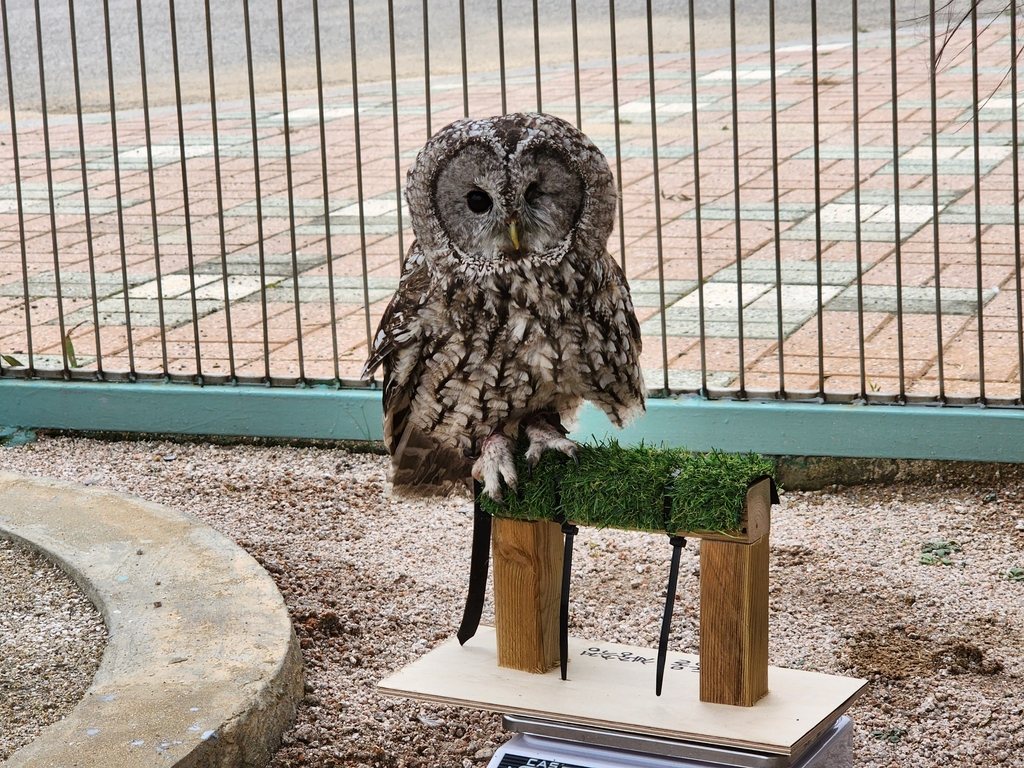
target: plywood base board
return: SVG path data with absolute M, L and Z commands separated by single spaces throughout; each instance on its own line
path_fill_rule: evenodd
M 663 694 L 655 697 L 655 650 L 570 638 L 568 679 L 562 682 L 558 669 L 541 675 L 497 667 L 494 629 L 481 626 L 476 636 L 461 647 L 454 637 L 378 684 L 385 694 L 504 713 L 527 715 L 545 719 L 795 757 L 804 751 L 847 709 L 866 687 L 866 680 L 769 667 L 769 693 L 751 708 L 703 703 L 699 700 L 699 657 L 692 655 L 669 652 Z

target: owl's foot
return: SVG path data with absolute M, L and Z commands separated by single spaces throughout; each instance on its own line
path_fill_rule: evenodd
M 578 466 L 578 446 L 574 441 L 567 438 L 562 430 L 551 424 L 544 418 L 536 418 L 524 428 L 530 443 L 525 456 L 531 469 L 537 465 L 545 451 L 556 450 L 572 458 Z
M 483 484 L 483 492 L 496 501 L 501 501 L 502 497 L 501 484 L 503 480 L 508 489 L 514 492 L 517 488 L 518 482 L 513 454 L 514 446 L 513 440 L 503 434 L 492 434 L 482 442 L 480 456 L 472 466 L 472 477 Z

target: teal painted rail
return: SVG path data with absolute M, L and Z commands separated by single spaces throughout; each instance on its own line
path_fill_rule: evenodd
M 649 400 L 647 413 L 622 432 L 614 429 L 600 411 L 586 407 L 572 436 L 581 441 L 615 436 L 624 446 L 640 442 L 698 450 L 751 451 L 769 455 L 793 455 L 983 461 L 1024 463 L 1024 410 L 977 407 L 876 405 L 834 405 L 771 401 L 709 401 L 694 397 Z M 117 431 L 197 435 L 366 441 L 382 439 L 380 391 L 359 389 L 338 389 L 326 386 L 295 388 L 247 386 L 200 386 L 175 383 L 119 383 L 31 381 L 0 378 L 0 425 L 84 431 Z

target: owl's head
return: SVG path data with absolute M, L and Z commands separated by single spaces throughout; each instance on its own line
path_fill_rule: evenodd
M 603 154 L 587 137 L 563 119 L 543 114 L 514 114 L 484 119 L 458 121 L 437 132 L 421 151 L 409 173 L 406 193 L 413 229 L 428 261 L 469 275 L 506 272 L 522 262 L 557 263 L 571 252 L 584 259 L 603 252 L 613 225 L 616 193 L 612 175 Z

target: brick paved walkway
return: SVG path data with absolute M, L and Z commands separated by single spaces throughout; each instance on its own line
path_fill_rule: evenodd
M 818 391 L 820 375 L 828 395 L 899 393 L 929 397 L 939 394 L 939 330 L 946 395 L 1018 399 L 1021 394 L 1012 183 L 1008 26 L 996 21 L 979 39 L 981 247 L 976 236 L 970 51 L 944 61 L 938 80 L 938 203 L 932 199 L 928 40 L 921 32 L 899 37 L 899 254 L 896 245 L 889 36 L 863 35 L 859 43 L 860 247 L 855 241 L 852 47 L 841 43 L 822 44 L 818 62 L 820 218 L 815 213 L 812 59 L 809 44 L 780 45 L 777 64 L 781 284 L 775 261 L 769 53 L 764 49 L 739 52 L 735 137 L 728 52 L 699 55 L 697 74 L 706 378 L 712 389 Z M 125 370 L 203 377 L 354 379 L 365 360 L 367 339 L 397 283 L 400 253 L 411 243 L 411 230 L 400 232 L 390 84 L 363 85 L 359 93 L 364 227 L 360 228 L 351 91 L 326 93 L 325 129 L 330 237 L 327 241 L 316 94 L 290 94 L 287 135 L 279 99 L 256 100 L 262 219 L 258 219 L 249 103 L 218 104 L 222 219 L 219 215 L 210 105 L 185 107 L 186 202 L 174 108 L 152 110 L 156 233 L 142 111 L 117 114 L 121 194 L 118 208 L 110 115 L 85 115 L 84 150 L 92 241 L 87 236 L 78 131 L 73 116 L 49 120 L 54 206 L 49 203 L 42 123 L 18 116 L 32 359 L 38 369 L 61 369 L 73 347 L 78 377 L 96 373 L 98 352 L 106 375 Z M 616 158 L 610 64 L 586 64 L 580 74 L 583 128 L 621 169 L 624 228 L 613 234 L 609 248 L 624 260 L 643 327 L 648 385 L 693 390 L 701 385 L 700 313 L 689 58 L 676 54 L 656 58 L 660 198 L 655 199 L 646 59 L 619 62 L 621 157 Z M 29 347 L 9 121 L 0 132 L 0 354 L 27 365 Z M 401 178 L 428 134 L 422 81 L 399 82 L 398 125 Z M 431 130 L 463 115 L 461 80 L 447 77 L 432 79 Z M 575 111 L 573 71 L 549 70 L 543 84 L 543 109 L 573 119 Z M 496 76 L 470 78 L 470 113 L 484 116 L 501 111 Z M 508 110 L 537 109 L 533 73 L 509 74 Z M 736 251 L 742 254 L 742 300 L 737 285 Z M 902 317 L 897 315 L 897 260 L 902 286 Z M 936 314 L 936 278 L 941 281 L 942 321 Z M 130 347 L 125 319 L 125 284 L 130 302 Z M 937 209 L 940 247 L 935 255 L 933 216 Z M 739 304 L 743 306 L 743 343 L 738 343 Z M 865 371 L 861 381 L 859 349 L 863 337 Z M 983 345 L 984 381 L 979 376 L 979 344 Z M 958 52 L 968 40 L 957 38 L 948 50 Z M 661 207 L 661 241 L 657 236 L 656 205 Z M 816 254 L 820 228 L 821 292 Z M 59 252 L 59 298 L 53 247 Z M 658 275 L 664 274 L 664 319 Z

